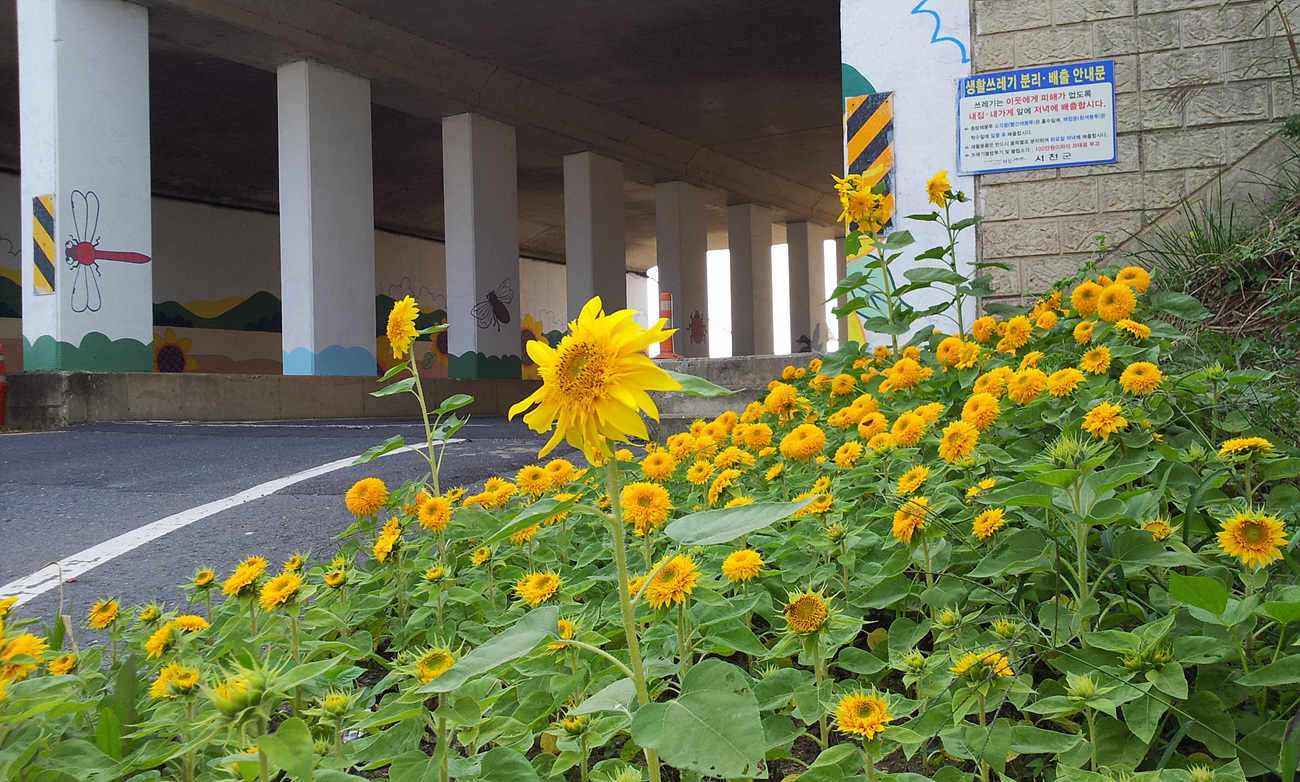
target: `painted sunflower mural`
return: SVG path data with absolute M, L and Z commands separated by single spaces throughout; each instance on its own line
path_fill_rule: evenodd
M 173 328 L 167 328 L 163 335 L 154 334 L 154 370 L 158 372 L 178 373 L 183 372 L 195 372 L 198 368 L 198 361 L 191 355 L 192 339 L 179 339 Z
M 540 379 L 540 375 L 536 364 L 528 354 L 527 346 L 530 341 L 539 341 L 548 347 L 550 343 L 544 333 L 545 325 L 529 314 L 524 314 L 521 323 L 521 356 L 522 378 L 527 379 Z

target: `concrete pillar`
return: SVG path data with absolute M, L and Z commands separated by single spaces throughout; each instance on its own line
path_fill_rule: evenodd
M 672 293 L 674 300 L 675 326 L 679 331 L 675 338 L 676 352 L 687 357 L 709 357 L 707 274 L 707 230 L 703 189 L 679 181 L 656 184 L 656 229 L 660 292 Z
M 728 207 L 731 300 L 732 304 L 732 355 L 771 355 L 774 351 L 774 339 L 771 262 L 772 227 L 770 210 L 752 204 L 739 204 Z
M 444 186 L 450 373 L 452 378 L 520 378 L 521 341 L 518 298 L 519 254 L 517 170 L 514 127 L 475 114 L 462 114 L 443 119 Z
M 786 223 L 789 270 L 791 313 L 791 345 L 794 352 L 823 351 L 829 336 L 825 312 L 826 297 L 824 263 L 824 228 L 808 222 Z
M 375 376 L 377 369 L 376 357 L 375 268 L 370 88 L 367 80 L 308 60 L 281 65 L 277 72 L 278 94 L 283 373 L 287 375 L 328 375 Z
M 25 370 L 150 370 L 153 365 L 153 319 L 147 10 L 119 0 L 19 0 L 17 4 L 19 59 L 22 232 L 22 282 L 24 363 Z
M 835 239 L 835 258 L 836 270 L 835 277 L 836 285 L 847 276 L 847 260 L 845 242 L 845 236 L 837 235 Z M 849 338 L 848 323 L 847 317 L 837 317 L 836 322 L 836 329 L 839 346 L 847 344 Z M 842 306 L 847 303 L 847 296 L 839 296 L 835 303 L 836 307 Z
M 565 211 L 566 275 L 568 319 L 576 318 L 584 305 L 594 296 L 600 295 L 606 313 L 627 308 L 626 281 L 626 243 L 623 189 L 623 163 L 588 151 L 564 156 L 563 160 Z

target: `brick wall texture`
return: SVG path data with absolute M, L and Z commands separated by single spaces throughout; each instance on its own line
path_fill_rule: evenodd
M 981 260 L 1008 262 L 1012 271 L 992 269 L 998 299 L 1034 298 L 1087 260 L 1100 233 L 1112 247 L 1158 218 L 1275 133 L 1281 120 L 1296 111 L 1299 85 L 1289 78 L 1290 49 L 1271 0 L 1248 0 L 1223 4 L 1218 0 L 974 0 L 974 71 L 986 72 L 1099 59 L 1115 60 L 1118 163 L 978 176 L 976 211 L 986 216 L 977 241 Z M 1300 15 L 1294 2 L 1284 2 L 1292 27 L 1300 34 Z

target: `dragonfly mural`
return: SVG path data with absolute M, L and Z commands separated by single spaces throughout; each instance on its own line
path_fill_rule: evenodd
M 65 263 L 75 274 L 71 295 L 71 304 L 74 312 L 98 312 L 103 304 L 98 279 L 100 275 L 99 261 L 111 261 L 138 264 L 150 263 L 150 257 L 141 253 L 103 250 L 99 249 L 98 223 L 100 208 L 99 198 L 94 192 L 74 190 L 71 196 L 71 204 L 75 233 L 71 235 L 65 245 Z

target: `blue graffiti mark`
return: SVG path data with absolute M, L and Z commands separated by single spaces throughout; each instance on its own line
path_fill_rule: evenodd
M 929 0 L 921 0 L 911 11 L 911 15 L 928 14 L 934 17 L 935 23 L 935 29 L 931 39 L 931 43 L 937 43 L 945 41 L 951 42 L 957 46 L 962 53 L 962 63 L 969 63 L 970 59 L 965 44 L 956 38 L 938 36 L 941 30 L 942 20 L 938 12 L 928 8 L 924 8 Z
M 9 246 L 7 250 L 0 249 L 0 252 L 4 252 L 11 256 L 18 257 L 21 255 L 20 250 L 16 249 L 14 243 L 8 238 L 0 235 L 0 243 Z

